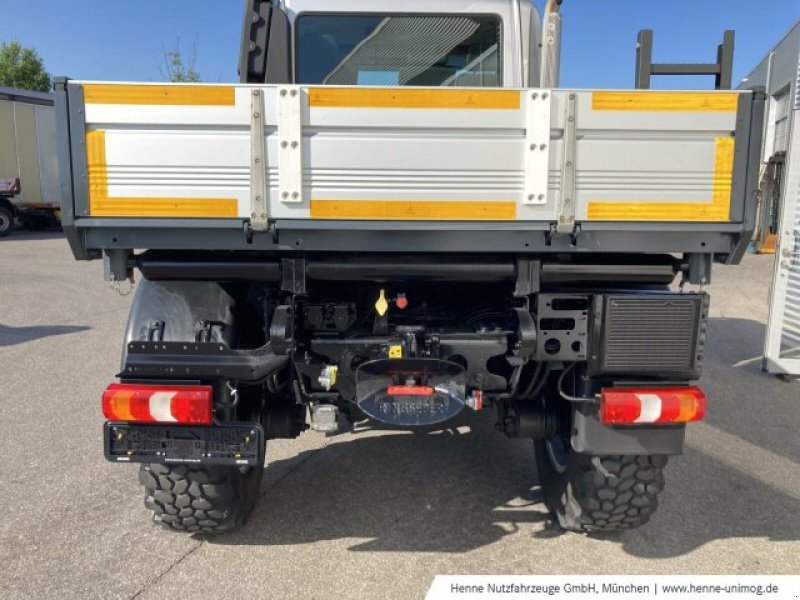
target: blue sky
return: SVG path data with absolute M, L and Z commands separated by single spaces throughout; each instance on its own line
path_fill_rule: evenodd
M 164 48 L 175 48 L 178 39 L 184 52 L 196 45 L 198 68 L 204 81 L 235 81 L 242 8 L 241 0 L 51 0 L 0 0 L 0 40 L 16 39 L 39 50 L 50 73 L 84 79 L 160 81 L 158 62 Z M 635 40 L 639 28 L 655 29 L 655 62 L 704 62 L 713 60 L 724 29 L 737 30 L 734 79 L 737 83 L 800 17 L 800 0 L 564 0 L 564 41 L 561 84 L 565 87 L 628 88 L 633 86 Z M 669 80 L 659 77 L 653 87 L 711 87 L 710 79 Z M 536 0 L 540 9 L 545 0 Z

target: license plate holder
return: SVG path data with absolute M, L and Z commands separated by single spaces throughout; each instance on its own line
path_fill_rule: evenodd
M 187 426 L 136 424 L 121 422 L 106 422 L 104 429 L 104 450 L 106 459 L 112 462 L 225 465 L 230 466 L 256 466 L 263 460 L 265 449 L 264 433 L 260 425 L 252 423 L 237 423 L 209 426 Z

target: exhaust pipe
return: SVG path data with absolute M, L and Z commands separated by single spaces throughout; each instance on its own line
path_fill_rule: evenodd
M 548 0 L 546 5 L 543 26 L 543 34 L 541 60 L 541 88 L 555 88 L 559 86 L 560 70 L 561 36 L 561 16 L 559 12 L 563 0 Z

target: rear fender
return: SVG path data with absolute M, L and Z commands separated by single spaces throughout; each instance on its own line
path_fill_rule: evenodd
M 123 369 L 126 361 L 128 344 L 136 341 L 159 342 L 211 342 L 222 343 L 229 347 L 233 347 L 235 331 L 234 312 L 234 300 L 218 282 L 170 281 L 152 281 L 143 279 L 138 286 L 131 308 L 126 330 L 122 361 Z

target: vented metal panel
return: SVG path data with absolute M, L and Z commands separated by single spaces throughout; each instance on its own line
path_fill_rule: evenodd
M 635 295 L 611 295 L 598 297 L 598 319 L 594 328 L 595 338 L 592 342 L 592 371 L 596 373 L 652 376 L 670 378 L 699 378 L 705 332 L 705 321 L 707 317 L 708 296 L 704 294 L 656 294 L 647 296 Z

